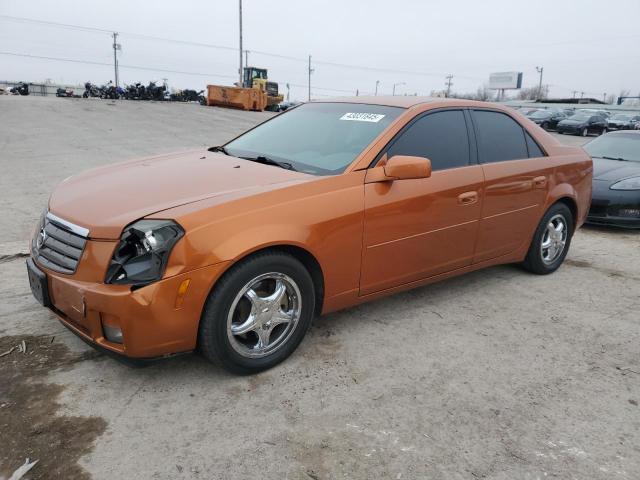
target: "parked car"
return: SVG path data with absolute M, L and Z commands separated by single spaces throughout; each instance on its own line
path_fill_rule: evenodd
M 520 113 L 521 113 L 526 116 L 529 116 L 534 113 L 541 110 L 540 108 L 524 107 L 522 107 L 519 109 Z
M 283 101 L 278 104 L 277 111 L 285 111 L 291 108 L 293 108 L 301 104 L 302 104 L 302 102 L 296 101 Z
M 527 117 L 535 123 L 539 125 L 545 130 L 549 130 L 557 128 L 558 122 L 567 118 L 563 112 L 550 110 L 538 110 Z
M 600 135 L 607 132 L 607 121 L 603 116 L 582 112 L 577 112 L 570 117 L 559 122 L 556 128 L 558 133 L 562 134 L 566 133 L 570 134 L 579 135 L 585 137 L 592 133 Z
M 580 147 L 564 146 L 502 105 L 464 100 L 377 96 L 310 102 L 275 116 L 224 145 L 105 166 L 64 180 L 53 192 L 33 238 L 27 266 L 33 295 L 72 331 L 97 348 L 129 359 L 145 359 L 196 350 L 234 372 L 258 372 L 281 362 L 298 347 L 314 316 L 496 264 L 519 263 L 535 274 L 550 274 L 564 262 L 575 229 L 582 225 L 590 205 L 592 160 Z
M 636 128 L 640 123 L 640 115 L 636 114 L 615 114 L 609 118 L 607 122 L 607 126 L 608 130 L 631 130 Z
M 594 166 L 592 203 L 587 219 L 588 223 L 611 225 L 630 228 L 640 228 L 640 130 L 611 132 L 588 143 L 584 148 L 592 157 Z
M 608 119 L 610 116 L 610 112 L 606 111 L 607 110 L 595 109 L 581 109 L 576 111 L 589 114 L 602 116 L 603 118 Z

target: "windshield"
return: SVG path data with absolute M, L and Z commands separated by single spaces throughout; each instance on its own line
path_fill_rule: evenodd
M 536 111 L 529 115 L 529 117 L 534 119 L 539 118 L 545 118 L 550 117 L 552 116 L 552 112 L 547 111 L 543 111 L 539 110 L 540 111 Z
M 581 113 L 576 113 L 570 117 L 570 120 L 581 121 L 586 121 L 590 119 L 592 115 L 591 114 Z
M 629 134 L 609 134 L 598 137 L 583 147 L 592 157 L 600 158 L 607 157 L 616 159 L 621 158 L 630 161 L 640 162 L 640 134 L 627 133 Z
M 295 170 L 316 175 L 330 175 L 342 173 L 367 146 L 403 112 L 403 108 L 374 105 L 343 103 L 308 103 L 279 115 L 225 145 L 226 150 L 233 156 L 249 158 L 264 157 L 281 162 L 289 163 Z

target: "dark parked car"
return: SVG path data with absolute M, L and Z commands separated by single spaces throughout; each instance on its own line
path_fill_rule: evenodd
M 558 122 L 567 118 L 567 117 L 564 113 L 560 111 L 546 110 L 538 110 L 529 115 L 528 118 L 537 124 L 541 126 L 544 130 L 548 130 L 557 128 Z
M 285 111 L 289 109 L 297 106 L 301 104 L 302 104 L 302 102 L 296 101 L 284 101 L 279 103 L 277 107 L 277 111 Z
M 632 114 L 615 114 L 608 119 L 608 130 L 630 130 L 635 129 L 638 124 L 640 124 L 640 115 Z
M 588 143 L 584 148 L 592 157 L 594 170 L 593 181 L 592 204 L 588 215 L 587 222 L 597 224 L 604 224 L 630 228 L 640 228 L 640 130 L 611 132 Z
M 557 125 L 557 132 L 578 135 L 585 137 L 592 133 L 599 134 L 607 133 L 607 121 L 603 116 L 581 112 L 577 112 L 572 116 L 559 122 Z

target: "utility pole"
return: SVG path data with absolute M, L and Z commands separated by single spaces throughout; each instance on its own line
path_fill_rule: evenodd
M 121 45 L 117 43 L 118 32 L 113 32 L 112 36 L 113 38 L 114 63 L 115 85 L 116 89 L 119 85 L 119 73 L 118 69 L 117 50 L 121 50 Z
M 238 87 L 242 87 L 243 83 L 243 43 L 242 20 L 242 0 L 239 0 L 239 83 Z
M 247 67 L 249 66 L 248 58 L 248 54 L 251 52 L 248 50 L 246 50 L 244 51 L 245 55 L 245 59 L 244 66 Z
M 359 89 L 356 89 L 356 96 L 359 96 Z
M 378 87 L 380 83 L 380 82 L 381 81 L 377 80 L 376 79 L 375 92 L 374 96 L 377 96 L 378 92 Z
M 536 66 L 536 71 L 540 74 L 539 81 L 538 96 L 538 100 L 541 100 L 542 94 L 542 87 L 543 71 L 544 69 L 545 68 Z
M 585 92 L 584 91 L 580 92 L 581 95 L 580 96 L 581 100 L 584 96 Z
M 606 94 L 607 96 L 606 92 L 604 93 L 603 94 L 603 102 L 606 103 Z
M 289 101 L 290 101 L 290 85 L 291 84 L 287 83 L 286 82 L 287 94 L 286 100 Z
M 576 98 L 576 96 L 578 92 L 579 91 L 575 91 L 575 90 L 571 93 L 573 93 L 573 98 Z
M 311 101 L 311 75 L 314 71 L 311 66 L 311 55 L 309 55 L 308 58 L 308 101 Z
M 400 82 L 398 83 L 394 83 L 393 86 L 392 92 L 392 96 L 395 96 L 395 92 L 396 86 L 406 85 L 406 83 L 404 82 Z
M 454 75 L 450 74 L 445 77 L 447 81 L 446 80 L 445 84 L 447 87 L 446 93 L 446 97 L 449 98 L 451 90 L 453 76 Z

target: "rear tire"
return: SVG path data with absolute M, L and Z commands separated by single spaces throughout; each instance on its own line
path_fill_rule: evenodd
M 234 373 L 243 374 L 256 373 L 270 368 L 286 359 L 297 347 L 310 327 L 315 311 L 315 291 L 313 281 L 307 269 L 295 258 L 288 254 L 274 251 L 257 254 L 233 266 L 215 285 L 207 300 L 201 319 L 198 341 L 199 348 L 204 357 Z
M 541 275 L 552 273 L 560 267 L 568 252 L 574 231 L 574 219 L 570 209 L 563 203 L 556 203 L 550 207 L 541 220 L 535 232 L 528 252 L 523 263 L 523 267 L 530 272 Z

